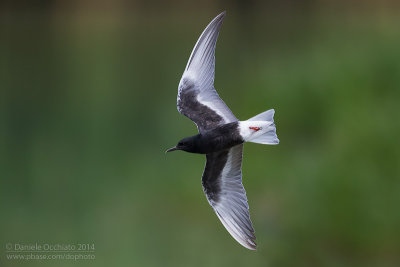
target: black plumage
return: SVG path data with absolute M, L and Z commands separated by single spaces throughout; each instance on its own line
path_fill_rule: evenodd
M 268 144 L 276 144 L 280 141 L 277 139 L 275 125 L 273 120 L 274 110 L 269 110 L 254 117 L 245 122 L 240 122 L 222 100 L 214 88 L 215 58 L 215 47 L 220 28 L 225 15 L 225 11 L 213 19 L 200 36 L 193 50 L 179 84 L 177 102 L 178 111 L 196 123 L 199 134 L 181 139 L 176 146 L 166 151 L 182 150 L 193 153 L 206 154 L 206 163 L 202 178 L 202 185 L 208 201 L 227 230 L 239 243 L 249 249 L 256 249 L 254 230 L 250 218 L 246 194 L 242 182 L 242 163 L 243 143 L 247 141 Z

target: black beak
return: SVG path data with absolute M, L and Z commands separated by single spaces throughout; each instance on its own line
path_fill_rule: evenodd
M 176 150 L 179 150 L 179 148 L 175 147 L 173 147 L 171 148 L 165 151 L 167 152 L 165 153 L 174 151 Z

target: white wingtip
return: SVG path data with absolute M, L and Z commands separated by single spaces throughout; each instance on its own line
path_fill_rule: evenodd
M 237 230 L 237 226 L 233 225 L 229 220 L 225 220 L 223 216 L 220 215 L 218 211 L 216 211 L 216 213 L 218 217 L 224 226 L 225 228 L 236 241 L 241 245 L 246 248 L 250 250 L 255 250 L 257 249 L 257 245 L 255 242 L 255 236 L 254 238 L 250 238 L 250 237 L 245 235 L 241 232 Z
M 215 46 L 218 36 L 220 27 L 221 27 L 223 20 L 226 14 L 226 11 L 223 12 L 216 16 L 207 26 L 202 33 L 197 41 L 189 59 L 185 70 L 187 71 L 193 68 L 195 70 L 199 70 L 203 67 L 209 67 L 210 63 L 213 65 L 212 63 L 214 60 L 214 52 Z

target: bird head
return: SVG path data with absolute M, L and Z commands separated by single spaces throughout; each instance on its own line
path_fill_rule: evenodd
M 176 146 L 169 149 L 165 152 L 171 152 L 177 150 L 181 150 L 189 152 L 192 152 L 194 149 L 195 145 L 194 138 L 192 137 L 188 137 L 186 138 L 182 138 L 184 139 L 180 140 Z

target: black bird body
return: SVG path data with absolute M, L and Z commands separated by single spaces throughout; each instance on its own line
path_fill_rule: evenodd
M 166 152 L 181 150 L 193 153 L 206 154 L 206 164 L 202 178 L 203 189 L 209 203 L 222 223 L 235 240 L 248 249 L 256 250 L 254 230 L 250 219 L 249 208 L 245 190 L 242 183 L 242 165 L 243 143 L 250 142 L 275 145 L 279 143 L 273 118 L 275 110 L 271 109 L 245 121 L 239 121 L 219 96 L 214 87 L 215 59 L 215 47 L 220 27 L 225 16 L 225 11 L 213 19 L 200 36 L 192 52 L 178 87 L 177 106 L 179 112 L 192 120 L 197 126 L 199 134 L 181 139 L 177 145 Z
M 187 152 L 194 153 L 203 154 L 207 154 L 220 151 L 225 150 L 237 145 L 244 143 L 244 141 L 240 133 L 239 126 L 238 122 L 232 122 L 217 127 L 211 130 L 189 137 L 183 139 L 179 142 L 177 147 Z

